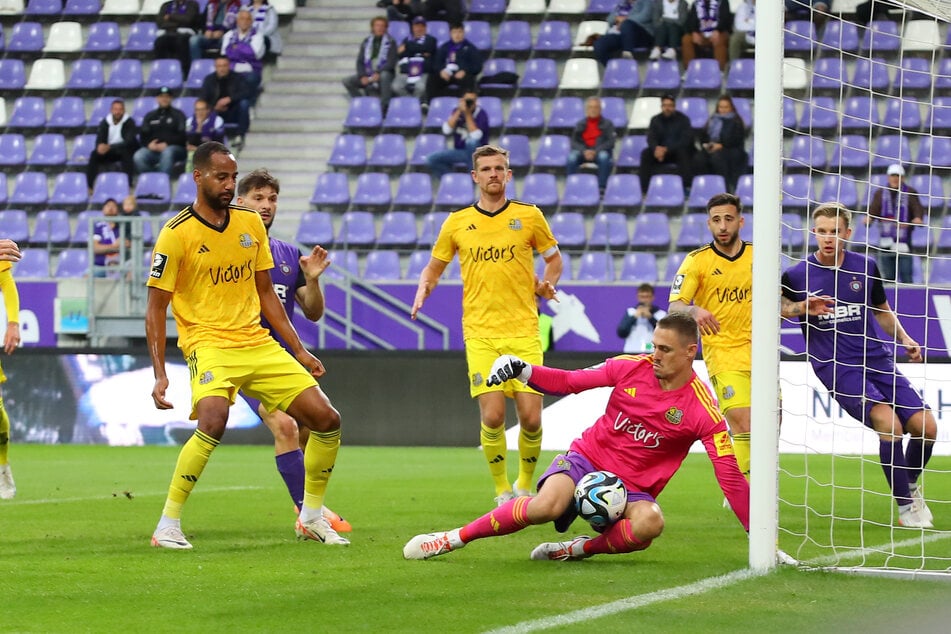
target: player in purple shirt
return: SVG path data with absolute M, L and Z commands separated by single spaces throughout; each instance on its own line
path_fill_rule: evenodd
M 295 300 L 301 308 L 306 318 L 312 321 L 320 319 L 324 311 L 324 299 L 319 283 L 319 277 L 330 263 L 326 249 L 316 245 L 308 256 L 304 256 L 296 246 L 269 236 L 269 243 L 274 263 L 271 273 L 272 282 L 276 293 L 283 303 L 289 318 L 293 317 Z M 274 436 L 277 467 L 297 508 L 301 509 L 304 492 L 304 458 L 302 447 L 309 435 L 309 429 L 300 434 L 296 421 L 283 411 L 266 412 L 256 400 L 242 393 L 242 397 L 259 416 Z M 269 232 L 276 214 L 280 185 L 278 180 L 265 169 L 258 169 L 244 176 L 238 184 L 236 203 L 258 212 Z M 350 532 L 351 525 L 325 506 L 324 515 L 336 532 Z M 273 331 L 262 315 L 262 323 L 285 349 L 287 344 Z
M 798 318 L 807 344 L 807 354 L 815 374 L 847 413 L 879 434 L 881 464 L 898 507 L 901 526 L 931 528 L 933 517 L 917 484 L 918 478 L 930 458 L 937 433 L 936 421 L 930 409 L 904 375 L 895 367 L 895 343 L 904 346 L 910 362 L 922 362 L 920 345 L 906 333 L 887 301 L 878 268 L 874 261 L 863 255 L 844 250 L 851 235 L 851 212 L 839 203 L 826 203 L 813 210 L 813 229 L 819 250 L 783 273 L 781 309 L 784 318 Z M 903 453 L 902 440 L 906 432 L 912 437 Z

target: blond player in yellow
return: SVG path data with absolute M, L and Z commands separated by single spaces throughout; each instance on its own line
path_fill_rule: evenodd
M 750 399 L 752 262 L 753 245 L 740 239 L 739 232 L 744 223 L 740 199 L 730 193 L 714 195 L 707 203 L 708 225 L 714 240 L 710 243 L 688 254 L 677 272 L 670 290 L 670 311 L 686 311 L 694 317 L 700 329 L 704 361 L 721 410 L 727 420 L 740 470 L 748 479 L 750 468 Z
M 3 349 L 6 354 L 11 355 L 20 342 L 19 317 L 19 294 L 12 273 L 12 261 L 19 260 L 19 253 L 15 243 L 9 240 L 2 240 L 0 246 L 4 251 L 5 259 L 0 259 L 0 290 L 2 294 L 7 323 L 3 340 Z M 9 417 L 5 409 L 1 391 L 0 393 L 0 499 L 12 499 L 16 493 L 16 488 L 8 458 L 11 427 Z M 0 366 L 0 385 L 7 380 Z
M 303 505 L 295 527 L 298 538 L 343 545 L 350 543 L 331 528 L 321 511 L 329 478 L 333 469 L 340 441 L 340 416 L 314 380 L 324 374 L 322 363 L 305 349 L 274 290 L 269 272 L 273 264 L 266 231 L 260 216 L 254 210 L 231 205 L 237 181 L 237 164 L 227 147 L 211 141 L 195 150 L 193 177 L 197 187 L 197 200 L 169 221 L 160 232 L 154 247 L 147 302 L 146 335 L 155 377 L 152 399 L 159 410 L 173 407 L 164 395 L 169 384 L 165 369 L 166 311 L 170 302 L 179 334 L 178 344 L 188 364 L 191 378 L 191 419 L 197 419 L 197 430 L 181 449 L 163 512 L 152 538 L 152 546 L 176 549 L 192 548 L 180 527 L 182 508 L 225 430 L 229 409 L 240 389 L 260 401 L 268 413 L 280 408 L 312 432 L 304 454 L 305 486 Z M 288 345 L 292 357 L 261 324 L 262 315 Z
M 452 213 L 440 229 L 429 263 L 422 271 L 411 314 L 415 318 L 448 264 L 458 253 L 463 286 L 463 330 L 471 396 L 478 401 L 481 419 L 481 443 L 495 487 L 495 502 L 499 506 L 515 497 L 529 494 L 540 451 L 542 435 L 541 425 L 542 395 L 517 381 L 491 387 L 485 385 L 493 363 L 500 354 L 513 354 L 533 364 L 541 364 L 542 355 L 535 295 L 548 299 L 556 298 L 555 288 L 562 271 L 562 260 L 556 241 L 542 212 L 534 205 L 506 199 L 505 186 L 512 176 L 506 149 L 486 144 L 476 149 L 473 155 L 472 177 L 481 194 L 475 204 Z M 513 486 L 509 484 L 506 462 L 505 396 L 514 398 L 520 426 L 518 476 Z M 534 273 L 534 252 L 540 253 L 546 262 L 541 280 Z

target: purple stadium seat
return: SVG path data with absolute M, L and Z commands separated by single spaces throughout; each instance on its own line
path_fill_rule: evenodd
M 740 229 L 739 236 L 741 240 L 751 242 L 753 238 L 753 234 L 754 218 L 753 214 L 747 214 L 744 218 L 744 224 Z
M 843 132 L 867 133 L 872 125 L 877 127 L 879 123 L 878 109 L 870 96 L 853 96 L 843 100 L 841 125 Z
M 83 51 L 86 55 L 107 55 L 117 53 L 122 50 L 121 38 L 119 26 L 116 22 L 105 21 L 103 22 L 94 22 L 87 25 L 87 36 Z M 98 0 L 91 0 L 97 4 L 98 6 Z
M 504 57 L 526 57 L 530 53 L 532 41 L 530 26 L 527 21 L 519 20 L 505 20 L 499 26 L 492 54 Z
M 946 93 L 947 89 L 951 88 L 951 57 L 943 57 L 935 73 L 934 81 L 934 85 L 936 92 L 940 91 L 941 92 Z
M 437 40 L 437 46 L 440 46 L 444 43 L 449 40 L 449 32 L 448 23 L 444 20 L 430 20 L 428 23 L 428 27 L 427 32 Z
M 606 17 L 617 4 L 612 0 L 590 0 L 586 10 L 586 14 L 591 15 L 595 15 L 601 17 Z
M 331 216 L 329 212 L 321 211 L 311 211 L 302 213 L 295 238 L 296 241 L 309 247 L 320 244 L 325 246 L 333 243 L 334 236 Z
M 876 139 L 872 155 L 872 167 L 882 169 L 893 163 L 899 163 L 904 164 L 910 162 L 912 158 L 909 139 L 907 136 L 893 135 L 881 135 Z
M 426 267 L 430 260 L 432 251 L 424 249 L 413 251 L 410 255 L 406 272 L 405 279 L 416 280 L 420 277 L 422 270 Z
M 825 94 L 838 94 L 841 90 L 843 84 L 847 82 L 846 67 L 842 60 L 837 57 L 825 57 L 817 60 L 813 68 L 812 81 L 812 88 L 814 93 Z
M 34 145 L 27 163 L 31 167 L 56 167 L 65 165 L 66 161 L 66 143 L 63 135 L 54 133 L 46 133 L 38 135 L 34 138 Z
M 141 61 L 137 59 L 130 59 L 126 58 L 113 61 L 109 75 L 104 85 L 105 89 L 109 90 L 138 91 L 142 89 L 143 83 Z
M 606 96 L 601 98 L 602 108 L 602 116 L 612 121 L 617 130 L 626 130 L 628 119 L 628 109 L 627 105 L 622 97 L 614 96 Z
M 97 175 L 89 202 L 94 205 L 102 205 L 107 199 L 112 198 L 118 201 L 123 200 L 129 193 L 129 186 L 127 174 L 120 172 L 102 172 Z
M 882 119 L 882 126 L 893 129 L 900 129 L 904 131 L 917 131 L 921 126 L 921 116 L 919 103 L 908 99 L 888 98 L 886 101 L 885 113 Z
M 726 87 L 727 91 L 752 91 L 754 88 L 754 60 L 746 58 L 732 60 L 729 64 L 726 83 Z
M 567 176 L 565 183 L 565 189 L 560 201 L 560 209 L 571 209 L 592 210 L 597 208 L 600 203 L 600 196 L 598 179 L 596 175 L 588 173 L 577 173 Z
M 116 96 L 102 96 L 94 99 L 90 114 L 86 121 L 86 127 L 91 128 L 96 128 L 103 118 L 110 113 L 111 105 L 112 101 L 116 99 Z
M 148 96 L 140 96 L 135 99 L 131 106 L 131 115 L 138 125 L 141 126 L 145 116 L 147 114 L 157 107 L 154 97 Z M 130 113 L 130 108 L 127 103 L 126 111 Z
M 566 135 L 551 134 L 542 136 L 539 143 L 533 162 L 534 169 L 564 170 L 571 147 L 571 139 Z
M 16 242 L 26 244 L 30 236 L 28 216 L 26 210 L 9 209 L 7 210 L 0 210 L 0 224 L 3 228 L 4 236 L 5 237 Z
M 909 185 L 918 191 L 919 195 L 919 200 L 929 216 L 937 216 L 945 207 L 947 202 L 944 192 L 943 180 L 938 174 L 916 174 L 908 180 Z
M 23 61 L 19 59 L 5 58 L 7 59 L 0 59 L 0 90 L 9 91 L 18 91 L 23 89 L 26 83 L 26 79 L 25 66 Z
M 629 245 L 629 231 L 627 221 L 628 215 L 622 212 L 601 212 L 594 216 L 592 224 L 591 233 L 588 243 L 588 248 L 605 248 L 624 249 Z
M 69 248 L 60 252 L 55 272 L 55 278 L 77 278 L 86 277 L 89 272 L 89 264 L 87 248 Z
M 559 80 L 556 61 L 552 59 L 546 58 L 533 58 L 526 62 L 524 73 L 519 83 L 519 88 L 530 93 L 551 94 L 558 88 Z
M 38 205 L 46 205 L 49 196 L 47 179 L 46 174 L 39 172 L 32 172 L 28 171 L 17 174 L 14 185 L 14 189 L 9 199 L 11 205 L 17 206 Z
M 153 52 L 154 42 L 157 36 L 157 27 L 154 21 L 144 22 L 136 22 L 131 25 L 123 51 L 128 54 L 150 54 Z
M 435 240 L 442 225 L 448 216 L 448 212 L 436 211 L 438 212 L 430 212 L 423 215 L 421 228 L 417 245 L 421 247 L 428 248 L 432 247 Z M 425 261 L 428 262 L 428 253 Z M 408 274 L 407 277 L 413 277 Z M 414 277 L 418 277 L 418 273 Z
M 411 31 L 409 22 L 401 20 L 397 21 L 393 21 L 389 22 L 387 33 L 400 45 L 406 38 L 410 36 Z
M 404 130 L 416 132 L 422 124 L 423 120 L 419 99 L 413 96 L 405 96 L 392 98 L 382 123 L 384 129 L 389 130 Z
M 22 259 L 17 263 L 13 265 L 13 271 L 16 279 L 37 278 L 50 278 L 50 270 L 49 251 L 44 248 L 34 248 L 22 250 Z
M 894 85 L 896 92 L 900 90 L 905 93 L 919 94 L 932 91 L 932 64 L 931 59 L 904 57 L 895 77 Z
M 176 59 L 156 59 L 151 61 L 144 86 L 148 90 L 156 90 L 162 87 L 167 87 L 173 91 L 181 90 L 183 83 L 182 69 L 180 62 Z
M 389 250 L 374 250 L 367 254 L 363 276 L 364 279 L 373 281 L 384 280 L 397 280 L 401 279 L 401 269 L 400 260 L 398 252 Z
M 792 20 L 786 22 L 783 34 L 784 44 L 784 49 L 786 53 L 807 53 L 811 51 L 815 42 L 818 40 L 814 24 L 810 21 L 806 20 Z
M 561 248 L 574 249 L 580 249 L 584 247 L 586 243 L 586 233 L 584 216 L 579 212 L 561 211 L 550 217 L 550 227 Z
M 782 180 L 782 204 L 783 208 L 797 208 L 801 209 L 809 207 L 815 198 L 812 188 L 811 180 L 809 174 L 786 174 Z
M 190 204 L 195 201 L 197 194 L 197 187 L 191 173 L 187 172 L 179 176 L 176 184 L 175 191 L 172 200 L 172 205 L 179 208 L 183 207 Z
M 707 225 L 708 213 L 688 213 L 683 216 L 680 231 L 676 241 L 676 248 L 683 250 L 692 250 L 710 241 L 710 234 Z
M 525 130 L 531 133 L 536 133 L 540 132 L 544 124 L 544 111 L 541 98 L 536 97 L 516 97 L 511 101 L 510 108 L 506 124 L 506 131 L 511 132 L 518 130 Z
M 35 246 L 46 245 L 65 245 L 69 243 L 71 232 L 68 211 L 47 209 L 38 212 L 36 216 L 32 235 L 29 240 L 30 244 Z
M 69 241 L 70 246 L 81 247 L 86 246 L 89 240 L 90 231 L 89 224 L 89 218 L 101 216 L 101 210 L 82 210 L 76 217 L 74 229 Z
M 188 116 L 194 113 L 194 106 L 198 98 L 194 96 L 182 96 L 173 99 L 172 106 L 180 110 Z
M 64 172 L 57 175 L 54 181 L 53 190 L 49 202 L 57 207 L 64 207 L 73 208 L 85 206 L 88 200 L 88 188 L 84 172 Z
M 530 201 L 543 209 L 552 209 L 556 207 L 558 203 L 558 196 L 557 181 L 554 174 L 546 173 L 533 173 L 526 176 L 523 184 L 521 198 L 525 200 Z
M 722 84 L 722 75 L 717 61 L 709 58 L 699 58 L 693 60 L 689 63 L 684 77 L 683 86 L 684 91 L 693 92 L 719 92 Z
M 484 17 L 494 22 L 500 21 L 504 16 L 506 5 L 505 0 L 472 0 L 469 4 L 469 16 L 477 16 Z
M 0 172 L 0 205 L 3 205 L 7 203 L 7 178 L 6 173 Z
M 441 209 L 451 208 L 455 210 L 470 205 L 474 200 L 474 186 L 469 173 L 448 173 L 443 175 L 435 196 L 435 205 Z
M 707 106 L 706 100 L 701 97 L 683 97 L 677 100 L 677 109 L 688 117 L 691 121 L 691 125 L 695 130 L 705 128 L 710 115 Z
M 838 126 L 838 107 L 836 101 L 831 97 L 820 96 L 813 98 L 805 103 L 799 122 L 799 130 L 820 134 L 834 133 Z
M 942 219 L 940 224 L 933 233 L 931 244 L 934 250 L 944 253 L 951 251 L 951 216 L 946 215 Z M 942 260 L 946 260 L 946 258 L 939 258 Z
M 947 286 L 951 285 L 951 258 L 941 257 L 936 257 L 929 260 L 929 267 L 928 284 L 934 286 Z
M 458 98 L 449 96 L 435 97 L 431 99 L 426 119 L 424 125 L 426 129 L 439 130 L 457 106 L 459 102 Z
M 649 61 L 642 85 L 643 92 L 651 94 L 674 93 L 680 91 L 681 79 L 678 62 L 673 60 Z
M 801 249 L 804 244 L 804 236 L 805 232 L 801 215 L 797 213 L 783 213 L 781 217 L 781 243 L 784 248 L 791 249 Z M 752 219 L 751 215 L 748 219 Z
M 66 0 L 62 11 L 64 15 L 71 16 L 95 16 L 100 12 L 101 6 L 100 0 Z
M 581 97 L 575 97 L 569 96 L 555 98 L 551 104 L 551 108 L 546 129 L 550 132 L 555 131 L 571 131 L 579 121 L 585 117 L 585 106 Z
M 407 248 L 416 246 L 418 238 L 415 214 L 409 211 L 393 211 L 384 214 L 380 231 L 377 241 L 377 246 Z
M 370 247 L 376 242 L 376 235 L 373 214 L 368 211 L 351 211 L 342 214 L 338 233 L 334 244 L 338 247 L 348 248 L 353 247 Z
M 602 81 L 602 91 L 614 93 L 620 91 L 636 91 L 639 87 L 639 75 L 637 67 L 637 61 L 632 59 L 618 58 L 614 58 L 609 60 L 605 69 Z
M 827 202 L 840 202 L 850 209 L 855 209 L 858 205 L 858 191 L 857 184 L 855 180 L 846 176 L 841 176 L 837 174 L 827 174 L 823 176 L 821 188 L 819 195 L 818 202 L 822 203 Z
M 134 192 L 136 198 L 139 205 L 148 206 L 161 206 L 167 208 L 171 201 L 171 184 L 168 174 L 161 172 L 146 172 L 139 175 Z
M 607 210 L 618 209 L 630 214 L 641 207 L 642 199 L 638 178 L 635 174 L 617 173 L 610 176 L 607 182 L 602 202 L 602 207 Z
M 402 170 L 406 164 L 406 147 L 405 138 L 399 134 L 381 134 L 374 138 L 370 155 L 367 161 L 367 166 L 372 169 L 397 169 Z
M 358 176 L 354 194 L 351 200 L 352 205 L 361 208 L 371 207 L 376 208 L 389 206 L 391 202 L 391 194 L 389 176 L 382 172 L 366 172 Z
M 873 20 L 865 31 L 860 48 L 860 52 L 872 56 L 880 56 L 884 54 L 893 54 L 900 50 L 901 42 L 898 26 L 893 20 Z
M 410 167 L 419 169 L 427 167 L 426 158 L 435 151 L 446 149 L 447 145 L 446 138 L 441 134 L 426 133 L 417 136 L 414 142 L 413 149 L 410 159 Z
M 640 158 L 643 149 L 647 147 L 646 135 L 628 135 L 622 138 L 619 151 L 615 163 L 616 169 L 638 169 L 640 166 Z
M 663 281 L 672 281 L 676 275 L 677 271 L 685 258 L 687 254 L 683 252 L 675 252 L 668 255 L 666 263 Z
M 363 136 L 355 134 L 341 134 L 336 137 L 332 151 L 328 163 L 331 167 L 345 169 L 362 169 L 366 164 L 366 141 Z
M 631 252 L 625 254 L 622 261 L 622 266 L 618 281 L 623 281 L 639 283 L 644 282 L 655 282 L 659 277 L 656 254 L 645 252 Z
M 827 162 L 825 142 L 822 137 L 806 135 L 798 135 L 793 138 L 788 159 L 784 166 L 787 170 L 796 169 L 824 169 Z
M 561 254 L 562 258 L 563 271 L 561 279 L 562 281 L 574 279 L 572 272 L 572 260 L 573 256 L 567 251 L 563 251 Z M 543 275 L 545 267 L 545 261 L 540 255 L 536 255 L 535 260 L 535 273 L 540 279 Z
M 656 208 L 661 208 L 677 212 L 681 210 L 685 202 L 683 184 L 680 175 L 674 174 L 655 174 L 651 178 L 644 201 L 645 208 L 651 209 Z
M 344 209 L 349 205 L 350 199 L 348 178 L 345 173 L 337 172 L 326 172 L 318 176 L 313 194 L 309 202 L 319 209 Z
M 96 134 L 82 134 L 73 138 L 72 145 L 72 149 L 66 163 L 67 167 L 84 167 L 88 162 L 90 156 L 95 147 Z
M 853 52 L 857 51 L 859 44 L 858 28 L 854 23 L 841 20 L 834 17 L 827 21 L 819 43 L 820 48 L 823 49 L 823 53 L 843 51 L 848 52 Z
M 935 168 L 944 169 L 951 168 L 951 137 L 941 136 L 934 137 L 925 135 L 921 139 L 918 150 L 916 163 L 927 165 Z
M 86 58 L 77 60 L 73 62 L 68 80 L 66 84 L 66 88 L 71 91 L 94 90 L 101 90 L 104 85 L 104 75 L 102 63 L 99 59 Z
M 352 98 L 344 123 L 345 128 L 356 131 L 370 131 L 379 128 L 382 123 L 383 116 L 379 98 L 375 97 L 358 97 Z
M 429 174 L 418 172 L 409 172 L 400 176 L 397 186 L 397 190 L 394 200 L 394 205 L 398 208 L 423 208 L 428 209 L 432 206 L 433 200 L 431 178 Z
M 495 92 L 508 94 L 514 91 L 516 87 L 516 83 L 497 82 L 492 79 L 495 75 L 502 73 L 510 73 L 517 74 L 515 62 L 513 59 L 505 58 L 493 58 L 485 62 L 479 84 L 480 91 L 483 95 L 490 92 Z
M 16 23 L 13 27 L 12 32 L 6 44 L 6 49 L 7 53 L 21 54 L 40 53 L 44 45 L 42 25 L 37 22 L 25 22 Z
M 486 55 L 492 50 L 492 41 L 490 24 L 486 21 L 480 20 L 466 20 L 464 23 L 466 40 L 468 40 Z
M 556 20 L 547 20 L 540 24 L 533 50 L 534 55 L 557 57 L 566 57 L 570 55 L 573 43 L 570 24 L 566 21 Z
M 214 60 L 207 58 L 199 58 L 201 59 L 192 60 L 184 86 L 189 90 L 200 90 L 203 81 L 205 77 L 214 72 Z
M 67 130 L 76 130 L 85 127 L 85 114 L 83 100 L 77 96 L 65 96 L 57 98 L 53 101 L 52 109 L 47 124 L 47 128 L 51 128 Z
M 36 18 L 51 18 L 60 14 L 63 8 L 62 0 L 28 0 L 24 11 L 25 15 Z
M 740 198 L 742 205 L 747 208 L 751 208 L 753 204 L 753 181 L 752 174 L 744 174 L 739 178 L 735 195 Z
M 845 135 L 833 141 L 833 149 L 829 164 L 829 168 L 834 170 L 867 171 L 870 153 L 867 138 L 863 135 Z
M 510 166 L 514 171 L 519 172 L 526 170 L 531 166 L 531 152 L 529 140 L 526 135 L 514 134 L 507 134 L 501 136 L 498 141 L 499 145 L 509 150 L 509 162 Z
M 714 195 L 727 191 L 725 182 L 723 177 L 719 175 L 707 174 L 693 176 L 691 192 L 686 204 L 688 209 L 706 209 L 707 201 Z
M 790 97 L 784 95 L 783 99 L 782 126 L 787 129 L 792 129 L 796 127 L 796 101 Z
M 943 96 L 932 98 L 926 114 L 925 123 L 932 134 L 947 134 L 951 129 L 951 97 Z
M 887 91 L 890 84 L 889 67 L 883 58 L 865 58 L 861 57 L 856 60 L 854 71 L 852 77 L 852 83 L 855 87 L 878 92 L 882 92 Z
M 46 115 L 45 102 L 42 97 L 18 97 L 14 103 L 13 113 L 11 115 L 7 124 L 8 129 L 23 128 L 29 128 L 33 129 L 45 127 L 46 121 Z
M 15 133 L 9 133 L 5 134 L 0 134 L 0 167 L 8 168 L 13 167 L 22 167 L 26 162 L 26 143 L 23 135 Z
M 613 282 L 615 279 L 615 271 L 613 257 L 609 252 L 601 251 L 585 252 L 581 257 L 577 274 L 574 280 L 581 281 L 604 282 Z

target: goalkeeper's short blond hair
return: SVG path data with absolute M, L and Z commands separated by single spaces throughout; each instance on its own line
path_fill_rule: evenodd
M 851 228 L 851 212 L 844 204 L 837 202 L 829 202 L 820 205 L 813 210 L 812 217 L 813 221 L 820 217 L 825 217 L 835 219 L 841 219 L 845 221 L 845 228 Z

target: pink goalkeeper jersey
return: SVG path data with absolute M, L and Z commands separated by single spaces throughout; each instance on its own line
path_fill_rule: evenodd
M 687 384 L 677 390 L 663 391 L 653 372 L 652 355 L 623 355 L 609 359 L 595 368 L 569 371 L 534 365 L 529 386 L 548 394 L 563 395 L 606 386 L 613 388 L 604 414 L 571 445 L 570 450 L 584 455 L 598 470 L 606 470 L 619 475 L 628 487 L 645 492 L 656 498 L 682 463 L 693 443 L 701 440 L 712 463 L 719 484 L 744 528 L 749 530 L 749 485 L 738 468 L 726 425 L 707 386 L 694 374 Z

